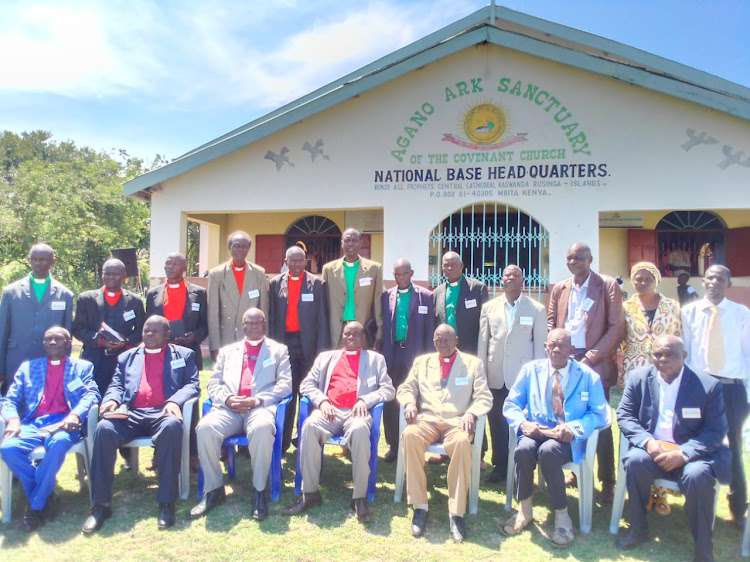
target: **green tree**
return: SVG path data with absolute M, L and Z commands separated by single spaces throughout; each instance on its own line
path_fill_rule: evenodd
M 119 151 L 117 159 L 106 153 L 85 147 L 78 147 L 71 141 L 61 142 L 53 141 L 51 132 L 37 131 L 16 134 L 5 130 L 0 136 L 0 280 L 3 286 L 28 270 L 25 264 L 30 248 L 37 243 L 47 243 L 55 249 L 57 261 L 53 274 L 75 292 L 99 286 L 101 265 L 108 258 L 111 249 L 131 247 L 137 248 L 141 257 L 149 248 L 149 203 L 124 196 L 122 186 L 124 182 L 148 170 L 140 159 L 130 157 L 125 151 Z M 158 155 L 153 168 L 163 163 Z

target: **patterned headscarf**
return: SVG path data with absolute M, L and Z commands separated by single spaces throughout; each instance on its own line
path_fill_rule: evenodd
M 638 262 L 631 268 L 630 277 L 632 283 L 637 271 L 644 270 L 652 274 L 656 282 L 656 286 L 658 286 L 661 280 L 661 275 L 657 267 L 653 264 L 649 262 Z

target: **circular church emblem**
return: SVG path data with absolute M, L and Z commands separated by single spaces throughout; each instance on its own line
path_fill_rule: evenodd
M 501 108 L 493 104 L 487 103 L 481 103 L 469 109 L 464 118 L 463 129 L 464 133 L 469 140 L 477 144 L 492 144 L 498 141 L 505 131 L 507 120 L 505 115 Z

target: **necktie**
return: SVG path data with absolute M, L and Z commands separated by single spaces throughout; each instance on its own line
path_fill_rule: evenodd
M 552 393 L 552 404 L 555 417 L 558 423 L 565 423 L 565 416 L 563 404 L 564 399 L 560 375 L 559 371 L 555 370 L 553 374 Z
M 707 335 L 706 354 L 706 361 L 707 367 L 710 373 L 716 375 L 724 368 L 723 332 L 717 307 L 713 306 L 709 308 L 712 314 L 709 323 Z

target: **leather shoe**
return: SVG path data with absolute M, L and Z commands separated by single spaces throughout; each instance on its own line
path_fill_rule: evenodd
M 260 521 L 265 520 L 268 516 L 268 506 L 264 490 L 263 491 L 254 490 L 254 507 L 252 515 L 253 519 Z
M 157 523 L 159 530 L 163 530 L 174 526 L 175 522 L 175 516 L 174 503 L 159 503 L 159 514 Z
M 371 521 L 371 513 L 366 498 L 357 498 L 353 500 L 355 512 L 358 520 L 363 523 L 367 523 Z
M 619 536 L 616 543 L 617 547 L 624 550 L 629 550 L 635 548 L 641 544 L 650 540 L 650 536 L 648 531 L 637 532 L 631 528 L 628 532 Z
M 190 519 L 197 519 L 205 515 L 215 507 L 225 501 L 226 497 L 225 488 L 223 486 L 204 493 L 203 497 L 199 503 L 190 511 Z
M 313 506 L 322 504 L 322 498 L 320 492 L 318 491 L 310 494 L 303 493 L 299 499 L 293 504 L 281 511 L 282 515 L 290 516 L 299 515 L 305 512 Z
M 399 451 L 392 449 L 394 448 L 389 448 L 388 452 L 386 453 L 384 457 L 384 461 L 387 463 L 391 463 L 397 460 L 398 452 Z
M 612 505 L 614 498 L 614 484 L 610 482 L 602 482 L 602 488 L 600 494 L 600 501 L 601 505 Z
M 493 484 L 500 483 L 506 480 L 507 477 L 506 470 L 504 470 L 499 467 L 495 467 L 491 473 L 486 477 L 485 482 Z
M 91 510 L 91 515 L 86 520 L 82 528 L 82 532 L 85 534 L 92 534 L 100 530 L 106 520 L 111 517 L 112 513 L 111 507 L 109 505 L 101 504 L 95 504 Z
M 466 528 L 464 518 L 460 516 L 450 516 L 450 531 L 452 540 L 457 543 L 463 542 L 466 536 Z
M 57 494 L 54 492 L 49 495 L 41 512 L 41 516 L 44 521 L 51 521 L 55 519 L 57 515 Z
M 428 511 L 421 509 L 415 509 L 414 512 L 411 525 L 411 532 L 413 537 L 417 538 L 422 536 L 425 530 L 428 517 Z
M 42 511 L 37 510 L 27 509 L 27 510 L 21 522 L 21 526 L 25 531 L 30 532 L 34 531 L 44 523 L 44 520 L 42 515 Z

